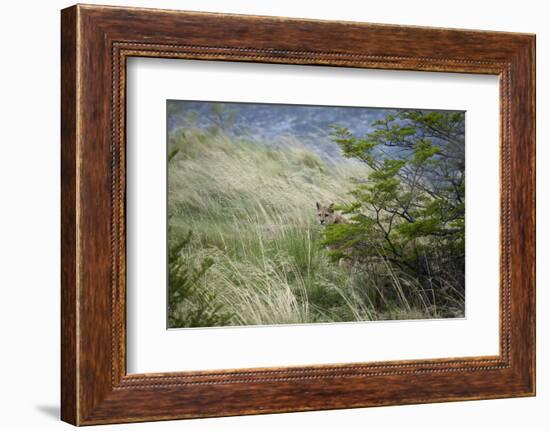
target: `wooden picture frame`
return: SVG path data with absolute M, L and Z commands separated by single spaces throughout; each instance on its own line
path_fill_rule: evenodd
M 535 395 L 535 35 L 386 25 L 110 7 L 77 5 L 62 11 L 61 41 L 62 173 L 62 234 L 61 417 L 65 422 L 81 425 L 360 407 L 527 396 Z M 128 375 L 126 371 L 125 196 L 125 135 L 126 59 L 132 56 L 312 65 L 401 70 L 455 72 L 499 75 L 500 81 L 501 212 L 500 311 L 500 355 L 492 357 L 469 357 L 334 365 Z

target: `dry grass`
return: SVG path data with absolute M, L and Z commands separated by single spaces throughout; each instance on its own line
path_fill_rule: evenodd
M 342 268 L 330 261 L 325 250 L 320 244 L 322 233 L 316 219 L 315 201 L 345 203 L 354 178 L 364 178 L 368 172 L 364 166 L 349 160 L 328 162 L 298 142 L 288 141 L 277 148 L 226 136 L 221 133 L 207 133 L 197 130 L 175 131 L 170 137 L 168 192 L 169 244 L 175 244 L 191 230 L 193 237 L 179 256 L 191 265 L 199 264 L 206 257 L 213 259 L 213 264 L 199 281 L 198 291 L 207 292 L 211 305 L 231 315 L 230 325 L 242 325 L 302 323 L 437 317 L 437 312 L 413 281 L 400 279 L 389 266 L 379 265 L 376 271 L 385 273 L 384 277 L 371 278 L 363 271 Z M 171 310 L 176 321 L 185 322 L 185 312 L 195 299 L 191 297 L 182 300 Z

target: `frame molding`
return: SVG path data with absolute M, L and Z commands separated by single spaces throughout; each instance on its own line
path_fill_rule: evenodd
M 535 68 L 535 39 L 534 35 L 232 15 L 79 5 L 62 10 L 62 152 L 62 380 L 61 419 L 76 425 L 358 407 L 535 395 Z M 500 355 L 493 357 L 474 357 L 235 370 L 126 375 L 125 151 L 126 59 L 131 56 L 233 61 L 492 74 L 500 76 L 501 134 L 501 182 Z

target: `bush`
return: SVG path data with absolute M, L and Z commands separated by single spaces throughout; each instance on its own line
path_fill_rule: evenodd
M 324 243 L 332 248 L 331 255 L 334 260 L 346 258 L 358 263 L 360 268 L 372 268 L 373 262 L 390 266 L 388 273 L 402 280 L 412 280 L 412 285 L 419 285 L 424 292 L 429 292 L 433 306 L 444 311 L 444 315 L 453 315 L 462 311 L 464 296 L 464 214 L 465 210 L 464 155 L 464 114 L 455 112 L 400 111 L 374 123 L 373 130 L 363 138 L 357 138 L 345 127 L 333 126 L 332 138 L 342 149 L 345 156 L 367 164 L 371 171 L 366 180 L 357 181 L 351 193 L 354 198 L 352 204 L 336 207 L 349 215 L 353 223 L 326 226 Z
M 232 315 L 221 310 L 222 306 L 216 303 L 216 295 L 212 291 L 200 288 L 200 282 L 208 270 L 214 263 L 213 259 L 209 257 L 205 258 L 197 265 L 184 255 L 184 250 L 191 240 L 192 233 L 190 230 L 187 235 L 182 241 L 171 247 L 168 253 L 169 262 L 168 266 L 169 288 L 168 294 L 169 314 L 169 327 L 195 327 L 224 326 L 230 322 Z

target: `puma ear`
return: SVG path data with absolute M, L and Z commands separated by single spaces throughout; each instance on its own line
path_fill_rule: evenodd
M 328 210 L 332 213 L 334 212 L 334 203 L 332 203 L 328 206 Z
M 321 206 L 320 206 L 319 202 L 316 202 L 316 206 L 317 210 L 320 210 Z

